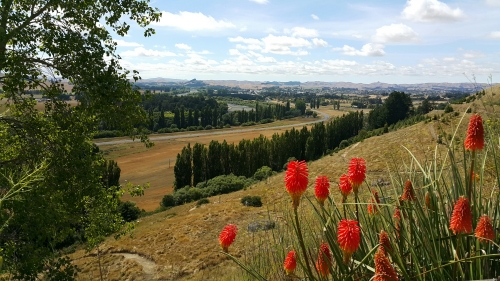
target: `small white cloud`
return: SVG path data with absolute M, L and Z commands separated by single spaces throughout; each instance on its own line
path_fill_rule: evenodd
M 275 63 L 277 62 L 275 58 L 271 57 L 267 57 L 261 56 L 263 57 L 258 57 L 257 60 L 258 62 L 271 63 Z
M 369 43 L 362 46 L 361 50 L 358 50 L 353 47 L 346 45 L 345 45 L 341 48 L 333 48 L 334 51 L 342 51 L 343 55 L 356 56 L 382 56 L 386 55 L 384 49 L 383 51 L 384 45 L 379 44 Z
M 491 7 L 500 7 L 500 0 L 485 0 L 486 5 L 490 6 Z
M 267 0 L 251 0 L 249 1 L 254 2 L 260 4 L 266 4 L 270 2 Z
M 381 43 L 393 43 L 412 42 L 418 40 L 418 35 L 413 30 L 413 29 L 403 24 L 393 24 L 381 27 L 376 30 L 376 34 L 373 37 L 373 41 Z
M 303 38 L 299 38 L 286 36 L 280 36 L 268 35 L 268 36 L 262 39 L 262 41 L 266 46 L 266 48 L 272 46 L 276 46 L 295 47 L 309 47 L 311 46 L 311 42 Z
M 117 39 L 115 40 L 114 40 L 117 44 L 117 46 L 124 47 L 139 47 L 144 45 L 134 42 L 128 42 L 123 40 Z
M 142 47 L 137 47 L 139 48 L 136 48 L 132 51 L 127 51 L 120 53 L 120 56 L 125 57 L 136 57 L 140 56 L 149 57 L 162 57 L 177 56 L 176 54 L 168 51 L 160 51 L 148 49 L 146 49 Z
M 486 56 L 481 52 L 477 51 L 468 51 L 463 54 L 464 59 L 465 58 L 470 59 L 481 58 Z
M 216 21 L 212 16 L 207 16 L 200 12 L 195 13 L 184 11 L 179 12 L 179 14 L 174 14 L 164 11 L 161 18 L 159 22 L 151 22 L 152 25 L 172 27 L 187 31 L 194 31 L 209 30 L 213 31 L 236 27 L 233 23 L 226 21 L 222 20 Z
M 192 49 L 189 45 L 182 43 L 178 44 L 175 44 L 175 48 L 176 47 L 182 50 L 190 50 Z
M 240 36 L 232 38 L 231 37 L 227 39 L 231 42 L 243 43 L 248 44 L 261 45 L 262 43 L 259 39 L 251 38 L 244 38 Z
M 247 26 L 244 26 L 238 30 L 241 32 L 243 32 L 247 30 Z
M 291 29 L 285 29 L 284 32 L 286 34 L 290 34 L 294 37 L 318 37 L 318 31 L 314 29 L 310 29 L 302 27 L 295 27 L 290 30 Z
M 448 62 L 452 62 L 456 60 L 454 57 L 445 57 L 444 59 L 443 57 L 443 61 Z
M 318 38 L 314 38 L 313 40 L 312 38 L 313 45 L 317 47 L 327 47 L 328 45 L 328 43 L 327 42 L 323 40 Z
M 262 47 L 260 45 L 252 44 L 247 45 L 237 44 L 236 47 L 237 49 L 250 50 L 262 50 Z
M 311 17 L 315 20 L 319 20 L 320 19 L 317 15 L 313 14 L 311 14 Z
M 464 18 L 464 14 L 460 8 L 453 9 L 446 4 L 437 0 L 408 0 L 405 8 L 402 13 L 403 17 L 409 20 L 420 22 L 449 22 L 458 21 Z
M 279 33 L 276 29 L 272 28 L 268 28 L 263 32 L 265 33 L 274 34 Z
M 240 50 L 234 49 L 230 49 L 229 52 L 230 55 L 235 56 L 241 56 L 242 54 L 242 53 L 238 51 Z
M 356 34 L 352 34 L 351 36 L 357 39 L 361 39 L 364 37 L 362 35 Z
M 500 39 L 500 31 L 494 31 L 490 33 L 489 36 L 491 39 Z

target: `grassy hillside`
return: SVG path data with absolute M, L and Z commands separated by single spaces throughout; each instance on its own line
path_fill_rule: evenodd
M 265 269 L 267 277 L 273 280 L 283 279 L 282 264 L 274 261 L 282 261 L 289 242 L 286 234 L 291 232 L 290 209 L 291 200 L 285 190 L 283 180 L 284 174 L 280 173 L 247 189 L 230 194 L 209 198 L 210 203 L 196 208 L 195 203 L 176 207 L 169 210 L 140 220 L 129 236 L 116 240 L 109 238 L 100 248 L 103 273 L 109 280 L 243 280 L 244 273 L 235 263 L 220 253 L 218 242 L 219 231 L 228 223 L 236 224 L 240 230 L 235 242 L 230 249 L 230 253 L 244 262 L 260 269 Z M 471 106 L 474 112 L 481 112 L 485 120 L 496 120 L 497 105 L 500 98 L 500 85 L 492 91 L 487 91 L 487 95 L 471 104 L 454 106 L 455 112 L 444 114 L 434 111 L 429 116 L 439 115 L 439 119 L 427 123 L 423 122 L 394 132 L 371 138 L 351 146 L 337 153 L 308 164 L 310 182 L 306 197 L 313 199 L 313 180 L 319 175 L 327 175 L 331 182 L 331 193 L 335 201 L 341 200 L 336 185 L 341 174 L 346 173 L 349 160 L 353 157 L 363 157 L 367 163 L 367 182 L 371 184 L 377 182 L 384 183 L 383 187 L 394 199 L 398 194 L 391 194 L 394 183 L 406 180 L 406 174 L 415 171 L 414 161 L 404 147 L 408 148 L 422 164 L 436 155 L 438 159 L 446 156 L 446 146 L 467 107 Z M 80 274 L 80 280 L 91 280 L 99 275 L 96 251 L 90 254 L 80 250 L 70 256 L 83 270 Z M 247 224 L 263 220 L 275 221 L 276 227 L 274 231 L 248 232 Z M 262 196 L 264 206 L 260 208 L 246 207 L 239 202 L 245 195 Z M 462 123 L 459 127 L 454 146 L 460 148 L 463 143 L 466 127 L 470 114 L 466 114 Z M 311 212 L 306 199 L 302 198 L 301 216 L 308 216 Z M 365 189 L 360 199 L 366 201 L 369 195 Z

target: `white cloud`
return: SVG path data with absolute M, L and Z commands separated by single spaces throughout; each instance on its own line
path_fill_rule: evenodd
M 249 1 L 254 2 L 260 4 L 266 4 L 270 1 L 266 0 L 251 0 Z
M 239 53 L 239 50 L 235 49 L 230 49 L 229 52 L 230 55 L 233 56 L 240 56 L 242 55 L 240 51 Z
M 175 44 L 175 48 L 176 47 L 182 50 L 190 50 L 192 49 L 189 45 L 182 43 L 178 44 Z
M 274 34 L 279 33 L 276 29 L 272 28 L 268 27 L 270 28 L 268 28 L 263 32 L 265 33 Z
M 117 46 L 124 47 L 139 47 L 144 45 L 134 42 L 128 42 L 123 40 L 117 39 L 113 40 L 117 43 Z
M 275 63 L 278 61 L 275 58 L 271 57 L 266 57 L 259 53 L 257 53 L 253 51 L 249 51 L 248 53 L 251 57 L 255 57 L 256 58 L 258 62 L 271 63 Z
M 235 42 L 249 44 L 257 45 L 261 45 L 262 43 L 259 39 L 251 38 L 244 38 L 240 36 L 233 38 L 231 38 L 231 37 L 227 39 L 231 42 Z
M 313 14 L 311 14 L 311 17 L 315 20 L 319 20 L 320 19 L 317 15 Z
M 266 37 L 262 39 L 262 43 L 263 41 L 266 46 L 266 47 L 271 46 L 277 46 L 296 47 L 309 47 L 311 46 L 311 42 L 303 38 L 299 38 L 286 36 L 275 36 L 270 34 Z
M 333 48 L 334 51 L 342 51 L 343 55 L 356 56 L 382 56 L 386 55 L 384 49 L 383 51 L 384 45 L 379 44 L 369 43 L 362 46 L 361 50 L 358 50 L 353 47 L 346 45 L 345 45 L 341 48 Z
M 495 39 L 500 39 L 500 31 L 494 31 L 490 33 L 489 36 L 490 38 Z
M 237 44 L 236 47 L 237 49 L 250 50 L 262 50 L 262 47 L 259 45 L 251 44 L 247 45 Z
M 159 22 L 152 22 L 151 25 L 165 26 L 172 27 L 187 31 L 191 31 L 212 30 L 210 31 L 220 30 L 228 28 L 234 28 L 236 27 L 233 23 L 226 21 L 222 20 L 216 21 L 212 16 L 207 16 L 200 12 L 196 13 L 189 12 L 185 11 L 180 11 L 179 14 L 174 14 L 164 11 L 161 18 Z
M 477 51 L 468 51 L 463 54 L 464 59 L 465 58 L 470 59 L 481 58 L 486 56 L 481 52 Z
M 244 26 L 240 28 L 239 31 L 242 32 L 246 31 L 247 30 L 247 26 Z
M 362 39 L 364 37 L 362 35 L 356 34 L 355 34 L 350 35 L 354 38 L 358 39 Z
M 493 7 L 500 7 L 500 0 L 485 0 L 486 5 Z
M 375 42 L 386 43 L 391 43 L 412 42 L 418 40 L 418 35 L 413 30 L 413 29 L 403 24 L 393 24 L 381 27 L 376 30 L 376 34 L 372 37 Z
M 460 20 L 464 18 L 464 14 L 460 8 L 453 9 L 446 4 L 437 0 L 408 0 L 405 8 L 402 13 L 403 17 L 409 20 L 420 22 L 451 22 Z
M 135 57 L 139 56 L 150 57 L 162 57 L 177 56 L 176 54 L 168 51 L 160 51 L 148 49 L 146 49 L 142 47 L 138 47 L 131 51 L 125 51 L 121 53 L 120 52 L 120 56 L 125 57 Z
M 312 41 L 314 46 L 319 47 L 327 47 L 328 45 L 329 44 L 325 41 L 321 39 L 317 38 L 313 38 Z
M 285 29 L 284 32 L 286 34 L 290 34 L 294 37 L 318 37 L 318 31 L 314 29 L 310 29 L 302 27 L 295 27 L 290 30 L 291 29 Z

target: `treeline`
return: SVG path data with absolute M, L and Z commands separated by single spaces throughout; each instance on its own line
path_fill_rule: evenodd
M 177 96 L 170 94 L 164 93 L 166 94 L 152 94 L 148 96 L 143 96 L 142 104 L 145 110 L 148 111 L 152 110 L 155 111 L 159 111 L 161 110 L 173 112 L 174 108 L 180 108 L 182 105 L 185 109 L 200 110 L 206 107 L 213 108 L 218 106 L 218 102 L 213 98 L 208 98 L 202 95 L 197 95 Z
M 276 171 L 281 170 L 290 157 L 308 161 L 315 160 L 323 156 L 327 151 L 337 148 L 342 141 L 358 135 L 363 126 L 363 112 L 351 112 L 326 123 L 316 123 L 310 130 L 305 126 L 300 130 L 293 129 L 281 134 L 276 133 L 269 139 L 263 136 L 250 140 L 242 140 L 237 144 L 224 142 L 213 141 L 207 146 L 197 143 L 192 147 L 188 144 L 177 157 L 174 172 L 175 177 L 174 188 L 177 190 L 186 186 L 195 186 L 199 183 L 213 178 L 217 176 L 233 174 L 239 176 L 251 177 L 260 167 L 267 166 Z

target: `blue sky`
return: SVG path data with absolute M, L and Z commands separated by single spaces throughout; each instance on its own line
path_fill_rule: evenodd
M 163 77 L 167 78 L 211 80 L 290 81 L 335 81 L 369 83 L 377 81 L 391 83 L 466 82 L 474 76 L 481 83 L 486 82 L 491 74 L 493 83 L 500 83 L 500 0 L 474 0 L 452 1 L 425 0 L 387 1 L 378 0 L 364 1 L 235 0 L 231 1 L 215 0 L 151 1 L 151 6 L 157 7 L 163 14 L 160 22 L 152 24 L 156 31 L 155 36 L 143 38 L 143 29 L 133 25 L 127 37 L 113 36 L 118 45 L 117 53 L 122 57 L 122 63 L 126 68 L 138 70 L 143 78 Z

